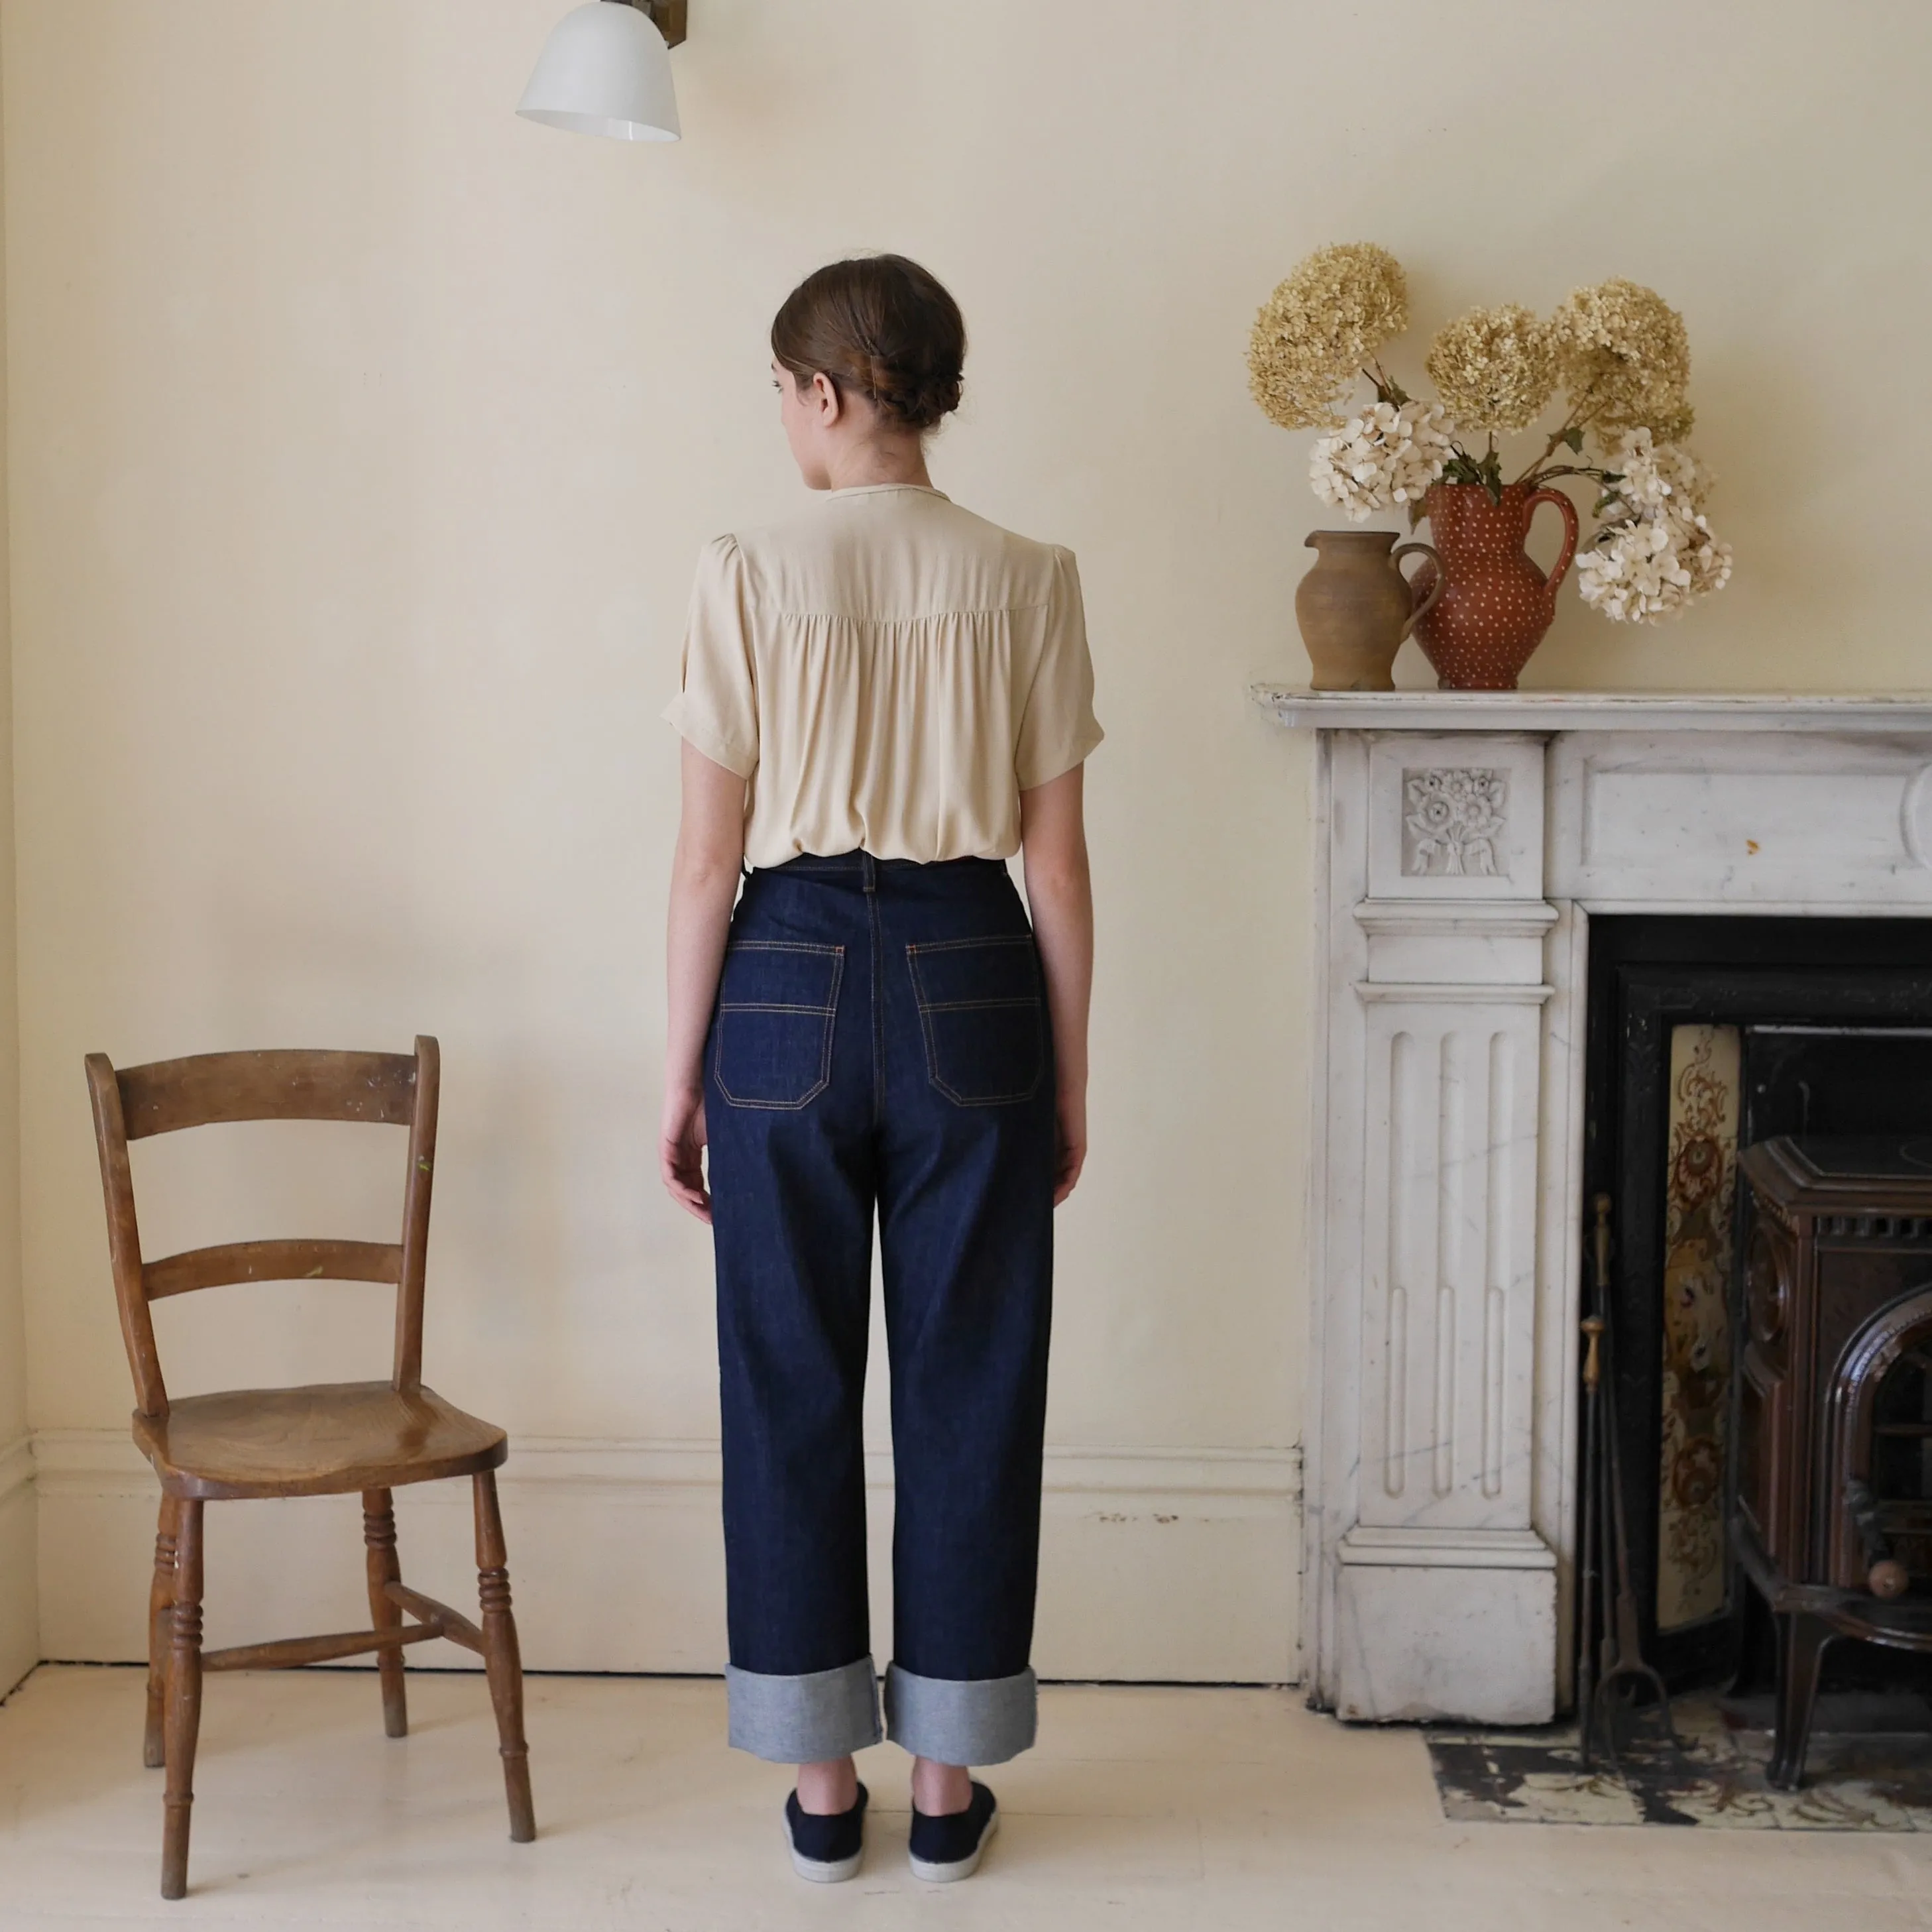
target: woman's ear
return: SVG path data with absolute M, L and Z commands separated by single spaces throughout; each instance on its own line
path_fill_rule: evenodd
M 809 391 L 801 398 L 823 426 L 829 428 L 838 422 L 844 412 L 844 398 L 837 387 L 823 371 L 814 374 Z

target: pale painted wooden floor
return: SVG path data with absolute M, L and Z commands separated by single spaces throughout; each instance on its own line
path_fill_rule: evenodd
M 922 1888 L 905 1870 L 904 1759 L 890 1746 L 869 1753 L 862 1768 L 875 1798 L 865 1870 L 852 1884 L 822 1889 L 796 1882 L 784 1861 L 778 1816 L 786 1776 L 724 1748 L 722 1686 L 708 1681 L 532 1678 L 529 1724 L 542 1838 L 530 1847 L 508 1843 L 484 1689 L 473 1676 L 412 1673 L 412 1736 L 384 1739 L 373 1676 L 339 1672 L 217 1678 L 207 1694 L 190 1899 L 170 1906 L 157 1898 L 160 1781 L 138 1762 L 143 1680 L 135 1671 L 43 1668 L 0 1710 L 0 1928 L 13 1932 L 68 1927 L 536 1928 L 536 1932 L 738 1932 L 767 1928 L 1120 1928 L 1120 1932 L 1902 1932 L 1932 1928 L 1932 1844 L 1908 1836 L 1447 1824 L 1438 1815 L 1422 1743 L 1414 1732 L 1351 1730 L 1304 1710 L 1292 1693 L 1162 1689 L 1049 1689 L 1039 1750 L 992 1774 L 1006 1816 L 980 1876 L 954 1888 Z

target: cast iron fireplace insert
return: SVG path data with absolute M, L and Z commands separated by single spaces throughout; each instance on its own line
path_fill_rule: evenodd
M 1932 1136 L 1887 1138 L 1774 1137 L 1743 1152 L 1744 1329 L 1738 1376 L 1736 1500 L 1731 1524 L 1732 1552 L 1778 1625 L 1776 1739 L 1769 1776 L 1775 1786 L 1800 1783 L 1825 1650 L 1846 1636 L 1897 1652 L 1932 1653 Z
M 1583 1199 L 1612 1199 L 1612 1353 L 1634 1580 L 1646 1653 L 1673 1690 L 1770 1677 L 1774 1634 L 1756 1591 L 1744 1586 L 1727 1530 L 1736 1501 L 1737 1370 L 1744 1346 L 1737 1160 L 1744 1148 L 1778 1136 L 1932 1135 L 1932 920 L 1650 916 L 1600 916 L 1590 922 Z M 1932 1669 L 1898 1652 L 1878 1665 L 1846 1645 L 1833 1669 L 1888 1672 L 1884 1681 L 1932 1689 Z

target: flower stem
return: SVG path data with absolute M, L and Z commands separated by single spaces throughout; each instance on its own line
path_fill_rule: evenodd
M 1543 469 L 1559 446 L 1564 445 L 1573 433 L 1585 429 L 1602 409 L 1600 401 L 1592 407 L 1588 395 L 1580 403 L 1574 404 L 1563 422 L 1551 436 L 1544 448 L 1516 480 L 1517 484 L 1530 484 L 1546 474 L 1589 473 L 1583 471 L 1568 470 L 1546 471 Z
M 1361 375 L 1376 389 L 1378 400 L 1390 403 L 1400 409 L 1411 400 L 1398 384 L 1386 374 L 1377 358 L 1372 358 L 1369 366 L 1360 370 Z

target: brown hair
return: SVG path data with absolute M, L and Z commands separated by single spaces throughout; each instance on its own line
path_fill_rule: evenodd
M 862 394 L 896 426 L 922 434 L 959 406 L 966 340 L 963 319 L 956 301 L 934 276 L 905 256 L 886 254 L 838 261 L 816 271 L 788 296 L 772 324 L 771 344 L 774 358 L 802 385 L 821 372 L 838 389 Z

